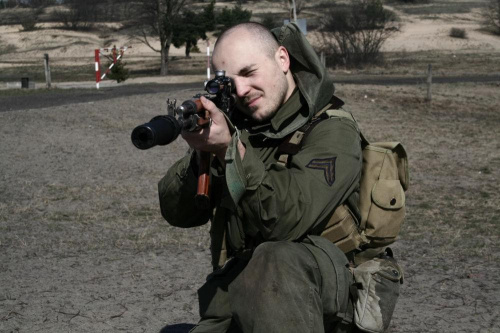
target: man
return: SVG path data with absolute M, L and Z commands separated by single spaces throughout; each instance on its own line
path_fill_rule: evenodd
M 317 56 L 296 25 L 290 24 L 272 32 L 255 23 L 246 23 L 229 29 L 220 36 L 214 48 L 212 63 L 215 70 L 225 70 L 236 86 L 237 108 L 229 121 L 211 101 L 202 98 L 202 103 L 212 119 L 211 126 L 194 133 L 186 132 L 181 134 L 193 151 L 173 165 L 158 185 L 162 214 L 170 224 L 181 227 L 195 227 L 211 221 L 211 247 L 214 270 L 198 293 L 201 319 L 192 332 L 346 332 L 352 320 L 352 304 L 349 300 L 349 288 L 353 281 L 347 267 L 348 261 L 343 252 L 327 239 L 319 236 L 335 208 L 357 194 L 361 169 L 361 151 L 359 131 L 355 122 L 345 118 L 329 118 L 311 125 L 319 111 L 329 107 L 333 92 L 333 84 Z M 212 166 L 212 202 L 215 209 L 195 210 L 192 204 L 196 191 L 197 151 L 209 151 L 216 157 Z M 310 130 L 297 152 L 280 162 L 280 147 L 298 130 L 310 126 Z

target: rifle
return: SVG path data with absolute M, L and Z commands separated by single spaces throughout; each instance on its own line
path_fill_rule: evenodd
M 195 132 L 211 125 L 211 120 L 206 109 L 204 110 L 199 97 L 203 96 L 210 100 L 222 111 L 230 118 L 235 99 L 234 96 L 235 87 L 234 83 L 230 78 L 225 76 L 225 70 L 220 70 L 215 72 L 215 78 L 206 83 L 205 89 L 208 94 L 197 94 L 192 99 L 184 101 L 180 106 L 176 107 L 176 100 L 171 101 L 167 98 L 167 115 L 160 115 L 153 118 L 147 123 L 136 127 L 132 132 L 131 137 L 132 143 L 139 149 L 143 150 L 151 148 L 157 145 L 166 145 L 171 143 L 178 137 L 182 130 Z M 210 204 L 209 192 L 210 184 L 209 174 L 211 154 L 208 152 L 200 152 L 198 183 L 197 193 L 195 197 L 195 204 L 198 208 L 203 209 L 209 208 Z

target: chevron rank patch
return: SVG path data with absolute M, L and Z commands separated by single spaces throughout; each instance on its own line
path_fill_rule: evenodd
M 336 157 L 331 157 L 333 158 L 319 159 L 314 159 L 309 162 L 306 166 L 307 167 L 313 169 L 323 170 L 325 179 L 328 185 L 331 186 L 334 184 L 335 178 L 335 167 Z

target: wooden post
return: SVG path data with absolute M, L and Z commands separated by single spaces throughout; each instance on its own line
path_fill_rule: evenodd
M 51 88 L 51 75 L 49 61 L 49 56 L 48 54 L 44 54 L 44 60 L 45 72 L 46 84 L 47 88 Z
M 432 65 L 430 64 L 428 65 L 427 84 L 427 95 L 426 100 L 429 102 L 431 102 L 432 98 Z

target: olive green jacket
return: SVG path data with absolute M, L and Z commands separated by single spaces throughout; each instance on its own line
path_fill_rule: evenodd
M 318 123 L 303 141 L 300 151 L 292 156 L 287 167 L 277 163 L 279 156 L 278 147 L 286 136 L 300 128 L 328 103 L 333 93 L 333 83 L 311 47 L 294 24 L 290 24 L 274 32 L 292 57 L 292 71 L 298 88 L 268 123 L 256 125 L 238 115 L 233 121 L 237 128 L 226 154 L 226 170 L 213 163 L 212 168 L 211 209 L 201 210 L 193 208 L 197 184 L 195 153 L 190 152 L 170 168 L 165 176 L 159 183 L 159 195 L 162 215 L 170 224 L 180 227 L 196 227 L 211 221 L 212 257 L 214 268 L 221 266 L 227 257 L 253 248 L 264 241 L 291 240 L 296 241 L 309 234 L 319 234 L 336 207 L 346 201 L 351 194 L 358 190 L 362 161 L 359 131 L 355 123 L 345 118 L 329 118 Z M 247 148 L 242 160 L 236 147 L 239 138 Z

